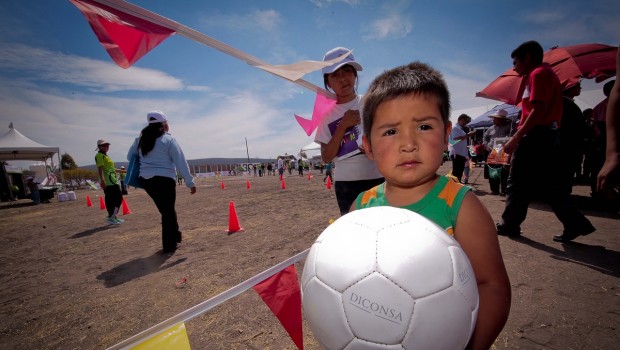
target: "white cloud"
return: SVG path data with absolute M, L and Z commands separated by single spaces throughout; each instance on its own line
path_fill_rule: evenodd
M 349 5 L 353 7 L 358 5 L 360 4 L 360 0 L 311 0 L 312 3 L 321 8 L 323 7 L 327 7 L 334 3 L 338 2 L 342 2 Z
M 545 49 L 557 45 L 562 46 L 580 43 L 597 42 L 613 45 L 617 45 L 617 34 L 620 29 L 620 18 L 618 14 L 620 7 L 617 2 L 602 3 L 598 2 L 590 2 L 586 8 L 580 7 L 575 3 L 559 8 L 541 8 L 534 11 L 523 12 L 513 16 L 516 20 L 524 24 L 523 37 L 534 38 L 542 44 Z
M 274 10 L 268 9 L 270 10 L 254 10 L 245 14 L 218 14 L 209 16 L 203 20 L 204 25 L 210 27 L 215 27 L 228 29 L 236 31 L 242 31 L 276 33 L 279 29 L 282 23 L 282 19 L 280 13 Z
M 148 110 L 159 109 L 166 113 L 170 122 L 172 134 L 178 139 L 188 159 L 211 157 L 245 157 L 245 139 L 247 136 L 251 157 L 270 158 L 285 152 L 296 154 L 302 146 L 311 142 L 312 138 L 306 136 L 293 117 L 293 111 L 280 106 L 278 101 L 283 99 L 283 94 L 266 95 L 252 91 L 239 91 L 235 94 L 217 93 L 178 98 L 148 98 L 114 97 L 103 94 L 79 93 L 68 94 L 64 91 L 39 88 L 33 85 L 24 87 L 9 80 L 0 79 L 0 130 L 13 121 L 18 130 L 39 143 L 60 147 L 62 153 L 69 153 L 79 165 L 93 164 L 95 143 L 97 139 L 104 138 L 111 142 L 110 156 L 117 162 L 125 161 L 126 153 L 134 139 L 145 125 L 145 117 Z
M 66 83 L 86 87 L 94 91 L 104 91 L 108 92 L 129 90 L 138 91 L 175 91 L 184 89 L 182 81 L 167 74 L 156 70 L 134 67 L 125 70 L 111 63 L 57 52 L 18 44 L 3 44 L 3 51 L 0 57 L 0 69 L 9 72 L 20 72 L 27 80 L 41 82 Z
M 366 33 L 363 37 L 364 40 L 370 40 L 375 39 L 379 40 L 388 39 L 397 39 L 405 37 L 411 32 L 413 25 L 411 19 L 405 17 L 399 14 L 391 14 L 387 16 L 373 21 L 369 24 L 368 28 L 364 30 Z

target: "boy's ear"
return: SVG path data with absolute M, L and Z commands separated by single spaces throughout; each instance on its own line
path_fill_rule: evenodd
M 446 146 L 446 150 L 447 148 L 449 140 L 449 136 L 450 136 L 452 128 L 452 123 L 446 123 L 445 127 L 444 140 L 444 145 Z
M 370 160 L 374 160 L 374 157 L 371 144 L 370 143 L 368 140 L 366 134 L 362 135 L 362 143 L 365 153 Z

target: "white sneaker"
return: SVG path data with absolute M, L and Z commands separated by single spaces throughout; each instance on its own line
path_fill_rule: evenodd
M 107 221 L 109 224 L 116 225 L 121 223 L 119 222 L 114 218 L 110 218 L 112 217 L 108 218 L 107 217 Z
M 126 220 L 122 219 L 115 217 L 114 220 L 116 220 L 116 223 L 119 224 L 126 222 L 124 221 Z

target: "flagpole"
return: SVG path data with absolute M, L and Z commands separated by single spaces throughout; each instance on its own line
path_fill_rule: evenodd
M 237 58 L 252 66 L 268 66 L 269 64 L 228 45 L 186 26 L 133 4 L 122 0 L 93 0 L 91 1 L 105 5 L 125 13 L 157 24 L 172 30 L 187 38 L 213 48 L 217 50 Z M 333 99 L 335 95 L 331 92 L 302 79 L 292 80 L 282 76 L 266 71 L 272 74 L 304 87 L 314 92 Z
M 203 302 L 189 309 L 131 337 L 107 349 L 109 350 L 130 349 L 153 336 L 182 322 L 188 321 L 194 318 L 228 300 L 242 293 L 248 289 L 263 281 L 306 257 L 310 249 L 309 248 L 297 254 L 278 264 L 254 276 L 222 293 Z

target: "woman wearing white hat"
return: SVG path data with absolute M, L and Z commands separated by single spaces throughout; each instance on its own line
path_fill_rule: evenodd
M 181 173 L 192 195 L 197 191 L 194 182 L 184 155 L 176 140 L 168 133 L 169 127 L 165 114 L 160 111 L 152 111 L 147 114 L 148 125 L 142 129 L 140 137 L 136 138 L 128 153 L 127 157 L 128 161 L 138 154 L 140 162 L 140 172 L 139 179 L 142 186 L 153 200 L 161 215 L 162 225 L 162 244 L 164 253 L 174 253 L 182 239 L 181 231 L 179 229 L 175 207 L 176 198 L 177 170 Z
M 117 175 L 117 172 L 124 172 L 124 170 L 116 169 L 114 163 L 111 158 L 107 155 L 110 145 L 108 141 L 101 139 L 97 141 L 97 150 L 98 152 L 95 157 L 95 162 L 98 169 L 98 173 L 100 180 L 100 185 L 104 192 L 104 200 L 108 213 L 107 222 L 114 225 L 123 223 L 125 221 L 117 217 L 123 198 Z

